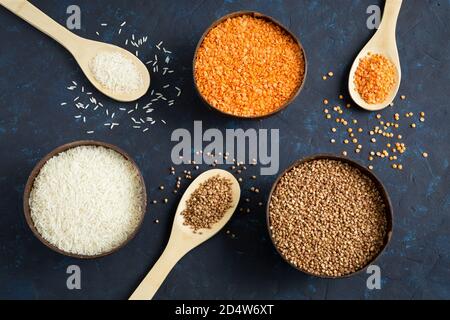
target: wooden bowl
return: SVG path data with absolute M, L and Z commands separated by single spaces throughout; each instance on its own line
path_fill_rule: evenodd
M 289 29 L 273 18 L 269 16 L 253 11 L 240 11 L 231 13 L 217 20 L 204 32 L 197 45 L 193 60 L 193 74 L 194 84 L 196 91 L 204 103 L 212 109 L 217 111 L 222 114 L 230 117 L 242 119 L 261 119 L 269 117 L 285 109 L 299 94 L 303 88 L 307 74 L 307 60 L 305 51 L 299 40 Z M 278 109 L 264 115 L 252 116 L 240 116 L 230 113 L 225 112 L 211 105 L 201 93 L 198 87 L 195 72 L 198 51 L 205 38 L 211 30 L 229 18 L 239 17 L 246 15 L 266 20 L 276 25 L 286 32 L 290 36 L 291 36 L 299 47 L 303 54 L 304 64 L 305 68 L 302 81 L 290 98 L 282 105 Z
M 83 141 L 77 141 L 63 145 L 55 149 L 48 154 L 41 160 L 38 163 L 34 168 L 29 177 L 25 187 L 23 199 L 24 214 L 27 223 L 34 235 L 47 247 L 63 255 L 83 259 L 93 259 L 109 255 L 119 250 L 135 237 L 143 222 L 147 204 L 147 197 L 144 179 L 137 165 L 127 153 L 118 147 L 113 145 L 102 142 L 89 140 L 85 140 Z M 99 146 L 116 151 L 120 154 L 134 166 L 138 173 L 143 189 L 143 210 L 141 220 L 136 228 L 123 243 L 110 251 L 95 255 L 81 255 L 63 251 L 43 238 L 36 228 L 33 220 L 31 216 L 31 211 L 29 203 L 30 194 L 33 187 L 34 181 L 41 169 L 47 162 L 50 159 L 56 155 L 68 150 L 80 146 Z
M 293 267 L 298 270 L 309 275 L 321 278 L 337 279 L 349 277 L 361 273 L 370 265 L 374 263 L 385 249 L 389 242 L 392 236 L 393 224 L 393 212 L 391 200 L 383 184 L 373 172 L 365 167 L 354 161 L 347 158 L 330 154 L 318 154 L 298 160 L 291 165 L 281 174 L 277 178 L 271 189 L 267 203 L 266 212 L 266 219 L 268 231 L 273 245 L 280 256 Z M 320 159 L 335 160 L 349 164 L 349 165 L 358 169 L 365 175 L 369 177 L 375 184 L 386 206 L 386 211 L 387 229 L 383 244 L 377 255 L 362 268 L 352 273 L 340 276 L 335 276 L 317 275 L 296 266 L 286 259 L 280 251 L 274 241 L 270 227 L 270 204 L 274 190 L 283 176 L 292 169 L 303 163 Z

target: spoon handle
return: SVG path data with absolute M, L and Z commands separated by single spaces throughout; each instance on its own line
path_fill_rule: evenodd
M 402 0 L 386 0 L 385 3 L 384 11 L 381 24 L 380 25 L 379 29 L 392 30 L 394 31 L 394 39 L 395 37 L 395 32 L 398 18 L 402 3 Z
M 25 0 L 0 0 L 0 5 L 1 5 L 36 28 L 49 36 L 71 51 L 74 47 L 75 40 L 77 36 L 59 24 L 29 2 Z
M 168 245 L 161 256 L 153 267 L 147 275 L 142 281 L 138 287 L 130 297 L 129 300 L 151 300 L 167 276 L 175 265 L 185 254 L 185 250 L 176 249 L 173 245 L 168 244 Z

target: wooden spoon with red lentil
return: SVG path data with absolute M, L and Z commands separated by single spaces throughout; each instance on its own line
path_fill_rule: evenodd
M 351 69 L 349 79 L 349 91 L 352 98 L 359 106 L 367 110 L 372 111 L 380 110 L 386 108 L 394 99 L 398 92 L 401 80 L 401 69 L 396 40 L 396 25 L 402 2 L 402 0 L 386 0 L 383 17 L 378 30 L 372 38 L 361 51 L 355 60 Z

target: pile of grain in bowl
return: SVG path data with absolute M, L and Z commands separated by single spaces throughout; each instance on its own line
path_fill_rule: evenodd
M 270 200 L 269 209 L 269 220 L 272 239 L 282 256 L 293 265 L 302 270 L 318 276 L 325 276 L 336 277 L 348 275 L 363 268 L 377 256 L 384 246 L 387 229 L 387 207 L 377 187 L 372 179 L 356 168 L 340 160 L 319 159 L 304 162 L 292 168 L 283 175 L 275 188 Z
M 94 256 L 109 252 L 123 244 L 136 230 L 143 218 L 145 207 L 144 185 L 137 168 L 129 161 L 116 151 L 98 146 L 79 146 L 60 153 L 47 161 L 41 169 L 34 181 L 30 195 L 29 202 L 31 218 L 38 233 L 51 244 L 66 253 L 87 256 Z
M 212 177 L 201 183 L 197 189 L 192 193 L 187 201 L 186 209 L 182 211 L 181 215 L 184 217 L 184 225 L 190 226 L 196 233 L 200 229 L 210 229 L 216 223 L 220 221 L 231 207 L 233 199 L 232 196 L 232 182 L 228 179 L 218 175 Z
M 143 80 L 142 76 L 134 62 L 119 52 L 100 52 L 92 59 L 89 66 L 96 80 L 104 87 L 114 92 L 130 93 L 139 89 L 143 86 Z
M 384 103 L 396 85 L 397 71 L 395 65 L 387 58 L 383 55 L 379 54 L 373 54 L 369 52 L 367 56 L 361 59 L 355 73 L 354 83 L 359 94 L 364 101 L 370 104 Z
M 278 110 L 294 96 L 303 82 L 305 73 L 305 61 L 303 52 L 297 41 L 287 32 L 275 23 L 263 18 L 254 17 L 250 15 L 243 15 L 226 19 L 210 30 L 200 45 L 197 52 L 194 69 L 196 83 L 200 93 L 208 103 L 217 109 L 225 113 L 242 117 L 255 117 L 267 115 Z

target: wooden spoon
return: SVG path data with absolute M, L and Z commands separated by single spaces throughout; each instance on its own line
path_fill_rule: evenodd
M 150 85 L 150 76 L 146 67 L 138 58 L 128 51 L 117 46 L 112 45 L 79 37 L 56 22 L 26 0 L 0 0 L 0 4 L 58 42 L 63 46 L 72 54 L 90 82 L 100 91 L 111 98 L 119 101 L 126 102 L 137 100 L 147 92 Z M 118 52 L 133 62 L 141 76 L 142 74 L 143 85 L 137 90 L 129 92 L 118 92 L 110 90 L 97 81 L 90 69 L 89 65 L 93 58 L 100 52 Z
M 386 0 L 384 11 L 381 23 L 378 30 L 358 55 L 353 64 L 350 73 L 348 86 L 351 97 L 359 106 L 367 110 L 372 111 L 380 110 L 385 108 L 393 101 L 397 94 L 400 86 L 401 78 L 401 68 L 396 41 L 396 26 L 398 17 L 402 3 L 402 0 Z M 394 64 L 397 70 L 396 84 L 384 102 L 376 104 L 370 104 L 364 101 L 356 89 L 354 82 L 355 73 L 359 64 L 360 60 L 368 55 L 368 53 L 382 54 Z
M 240 186 L 238 182 L 232 174 L 226 171 L 218 169 L 214 169 L 205 172 L 195 179 L 190 185 L 184 194 L 177 209 L 169 241 L 163 253 L 151 270 L 128 300 L 151 300 L 171 270 L 180 259 L 187 253 L 219 232 L 231 218 L 238 204 L 240 197 Z M 229 179 L 232 184 L 232 202 L 231 207 L 220 221 L 214 224 L 211 229 L 202 229 L 195 233 L 191 227 L 184 225 L 184 218 L 181 214 L 186 207 L 186 202 L 201 183 L 216 175 Z

